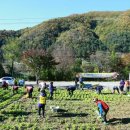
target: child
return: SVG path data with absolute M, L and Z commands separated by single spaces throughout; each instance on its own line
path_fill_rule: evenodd
M 43 118 L 45 118 L 44 114 L 45 110 L 46 100 L 46 93 L 44 89 L 42 89 L 39 97 L 38 109 L 38 113 L 40 117 L 41 115 L 41 111 L 42 109 L 42 114 Z

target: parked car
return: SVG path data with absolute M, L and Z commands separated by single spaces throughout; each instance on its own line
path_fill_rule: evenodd
M 7 81 L 5 82 L 9 84 L 7 85 L 14 85 L 14 82 L 15 78 L 6 76 L 7 77 L 4 77 L 0 78 L 0 84 L 4 83 L 3 82 L 3 81 Z
M 19 79 L 18 84 L 20 86 L 24 86 L 25 84 L 25 83 L 24 79 Z
M 93 88 L 92 84 L 84 84 L 83 89 L 92 89 Z

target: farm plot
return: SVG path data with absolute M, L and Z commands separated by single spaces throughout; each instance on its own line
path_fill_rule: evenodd
M 45 115 L 45 119 L 38 116 L 37 108 L 38 98 L 39 93 L 35 87 L 35 89 L 33 93 L 33 98 L 29 99 L 21 97 L 22 95 L 23 97 L 23 88 L 20 88 L 19 93 L 19 94 L 12 95 L 9 90 L 4 90 L 0 89 L 0 101 L 1 99 L 0 106 L 0 130 L 114 130 L 130 130 L 130 98 L 126 95 L 111 94 L 111 92 L 107 91 L 105 91 L 103 95 L 98 95 L 95 93 L 91 91 L 86 90 L 82 91 L 83 90 L 77 90 L 75 91 L 73 96 L 71 98 L 68 94 L 66 90 L 62 90 L 58 89 L 55 93 L 54 96 L 54 100 L 47 100 Z M 95 112 L 97 106 L 93 103 L 92 99 L 95 97 L 99 97 L 98 98 L 103 100 L 109 104 L 110 108 L 110 110 L 107 116 L 107 119 L 109 119 L 109 125 L 105 126 L 101 121 L 97 119 L 97 116 Z M 50 106 L 58 106 L 63 109 L 66 111 L 62 113 L 51 112 Z M 48 96 L 49 98 L 49 94 L 47 94 Z

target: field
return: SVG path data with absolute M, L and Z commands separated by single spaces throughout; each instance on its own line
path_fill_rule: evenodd
M 45 115 L 45 118 L 41 118 L 38 116 L 37 107 L 39 91 L 38 93 L 37 88 L 36 86 L 33 93 L 33 99 L 25 98 L 24 93 L 24 88 L 21 87 L 18 94 L 13 95 L 10 87 L 10 90 L 6 90 L 0 89 L 0 130 L 130 130 L 130 98 L 126 95 L 113 94 L 112 95 L 110 91 L 104 91 L 102 95 L 97 95 L 94 91 L 86 90 L 77 90 L 75 91 L 73 96 L 71 98 L 68 94 L 66 90 L 58 89 L 57 90 L 54 95 L 54 100 L 49 100 L 49 98 L 47 100 Z M 104 125 L 97 117 L 96 112 L 95 114 L 96 106 L 92 100 L 94 97 L 98 97 L 100 99 L 104 100 L 110 106 L 110 110 L 107 116 L 107 118 L 109 121 L 109 125 Z M 67 111 L 63 113 L 59 113 L 53 112 L 51 111 L 50 106 L 54 106 L 58 106 L 63 109 Z M 49 93 L 48 96 L 49 97 Z

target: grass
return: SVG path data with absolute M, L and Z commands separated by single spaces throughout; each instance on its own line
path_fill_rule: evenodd
M 45 115 L 45 118 L 39 118 L 37 111 L 38 107 L 37 109 L 38 97 L 39 93 L 35 87 L 35 89 L 33 93 L 33 98 L 29 99 L 21 97 L 24 88 L 20 88 L 20 93 L 15 95 L 9 97 L 8 99 L 8 95 L 11 95 L 10 91 L 11 90 L 5 91 L 1 89 L 0 90 L 0 94 L 5 93 L 6 97 L 2 100 L 1 99 L 0 105 L 4 102 L 5 106 L 1 108 L 0 115 L 0 130 L 130 130 L 130 98 L 126 95 L 111 94 L 111 92 L 109 91 L 104 91 L 102 95 L 97 95 L 95 92 L 87 90 L 81 91 L 83 90 L 77 90 L 75 91 L 73 96 L 71 98 L 66 91 L 67 90 L 62 90 L 58 89 L 54 95 L 54 100 L 47 100 Z M 105 101 L 110 106 L 110 110 L 108 113 L 107 118 L 109 121 L 109 125 L 105 126 L 99 119 L 98 121 L 95 111 L 97 107 L 96 106 L 93 102 L 92 100 L 94 97 L 98 97 L 100 99 Z M 59 107 L 63 109 L 67 111 L 63 113 L 56 113 L 51 111 L 49 107 L 53 105 L 56 106 L 61 106 Z M 10 103 L 8 102 L 11 101 Z

